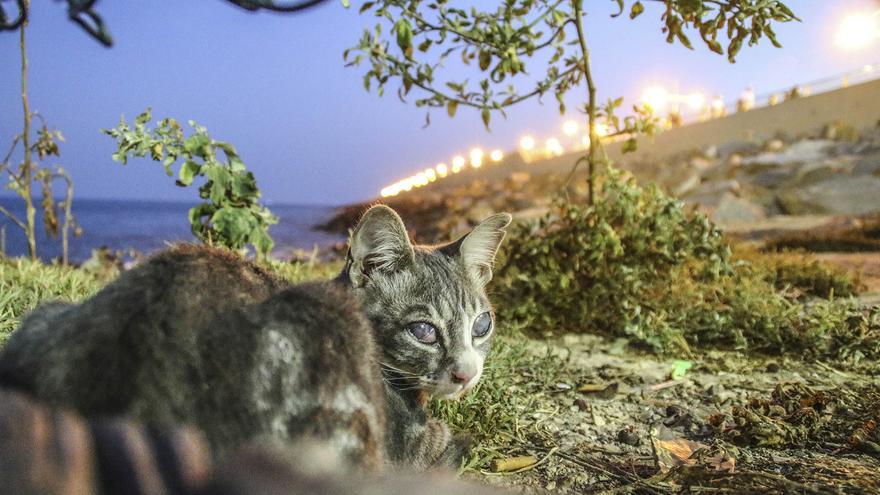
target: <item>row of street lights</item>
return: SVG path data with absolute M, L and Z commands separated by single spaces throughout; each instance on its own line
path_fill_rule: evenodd
M 453 174 L 461 173 L 469 164 L 472 168 L 477 169 L 483 166 L 487 157 L 485 152 L 481 148 L 477 147 L 470 150 L 467 160 L 463 155 L 455 155 L 451 161 L 451 166 L 444 162 L 439 163 L 432 168 L 427 168 L 411 176 L 396 182 L 380 190 L 381 197 L 391 197 L 410 190 L 421 187 Z M 488 159 L 492 163 L 500 163 L 504 157 L 503 150 L 495 149 L 488 154 Z
M 704 120 L 721 117 L 727 114 L 728 108 L 720 94 L 709 100 L 701 93 L 679 93 L 660 86 L 650 86 L 642 92 L 641 101 L 652 109 L 655 115 L 667 114 L 660 121 L 661 126 L 668 127 L 683 124 L 682 112 L 684 108 L 699 120 Z M 589 135 L 583 135 L 579 122 L 567 119 L 562 125 L 563 139 L 552 136 L 543 141 L 543 146 L 531 135 L 523 136 L 519 142 L 519 153 L 528 162 L 536 159 L 560 156 L 568 151 L 588 150 L 590 144 Z M 462 172 L 468 166 L 477 169 L 486 164 L 486 154 L 480 147 L 471 149 L 467 157 L 458 154 L 452 158 L 451 165 L 440 163 L 390 185 L 380 191 L 382 197 L 389 197 L 424 186 L 439 179 Z M 835 36 L 835 42 L 840 48 L 848 50 L 859 50 L 867 48 L 880 40 L 880 10 L 852 13 L 842 18 Z M 766 105 L 772 106 L 790 98 L 808 95 L 812 92 L 810 86 L 797 86 L 787 93 L 768 95 Z M 753 89 L 747 88 L 736 103 L 736 111 L 748 111 L 756 106 L 756 99 Z M 860 71 L 844 75 L 842 87 L 848 86 L 852 77 L 862 77 L 873 72 L 876 67 L 868 65 Z M 495 149 L 488 154 L 489 163 L 500 163 L 504 157 L 503 150 Z M 596 130 L 597 135 L 604 137 L 610 133 L 606 125 L 600 123 Z M 832 82 L 836 77 L 823 82 Z

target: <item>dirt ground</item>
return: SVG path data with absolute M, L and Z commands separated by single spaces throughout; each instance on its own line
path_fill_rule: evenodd
M 806 363 L 790 359 L 751 358 L 735 352 L 714 352 L 692 362 L 678 363 L 628 351 L 624 342 L 612 342 L 590 335 L 568 335 L 550 342 L 535 342 L 529 345 L 537 356 L 548 351 L 567 364 L 557 383 L 539 393 L 541 407 L 520 413 L 519 446 L 508 455 L 534 456 L 538 463 L 515 473 L 480 472 L 471 475 L 489 483 L 509 487 L 522 487 L 530 493 L 880 493 L 880 452 L 877 423 L 880 419 L 880 383 L 875 370 L 858 373 L 835 369 L 823 363 Z M 526 371 L 513 381 L 525 384 L 531 379 Z M 676 366 L 684 376 L 673 381 L 671 374 Z

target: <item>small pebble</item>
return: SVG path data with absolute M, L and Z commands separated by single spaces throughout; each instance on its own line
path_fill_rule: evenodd
M 636 433 L 632 427 L 628 428 L 625 428 L 619 431 L 617 435 L 617 439 L 622 443 L 633 446 L 638 446 L 641 442 L 639 435 Z
M 776 373 L 780 371 L 780 366 L 778 363 L 774 362 L 769 362 L 766 367 L 766 371 L 769 373 Z

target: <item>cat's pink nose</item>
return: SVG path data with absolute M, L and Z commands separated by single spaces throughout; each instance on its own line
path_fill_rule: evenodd
M 467 383 L 473 378 L 474 374 L 467 371 L 457 369 L 452 371 L 451 372 L 451 377 L 453 382 L 458 384 Z

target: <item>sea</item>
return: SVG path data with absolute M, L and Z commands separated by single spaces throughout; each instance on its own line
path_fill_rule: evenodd
M 73 211 L 82 233 L 80 237 L 69 236 L 69 255 L 71 263 L 81 263 L 90 257 L 93 249 L 104 247 L 128 256 L 133 252 L 145 254 L 161 249 L 172 243 L 196 240 L 191 232 L 187 215 L 193 203 L 120 200 L 74 199 Z M 335 208 L 326 206 L 266 204 L 280 222 L 270 227 L 270 233 L 275 241 L 273 255 L 281 259 L 289 259 L 295 254 L 329 247 L 346 239 L 343 235 L 317 231 L 313 227 L 331 217 Z M 20 228 L 0 212 L 0 250 L 5 250 L 5 255 L 13 257 L 27 255 L 27 241 Z M 35 198 L 37 213 L 37 242 L 38 256 L 46 262 L 61 257 L 61 239 L 48 237 L 43 226 L 39 198 Z M 24 203 L 19 197 L 0 197 L 0 205 L 16 214 L 20 218 L 24 219 Z M 59 222 L 64 220 L 59 210 Z

